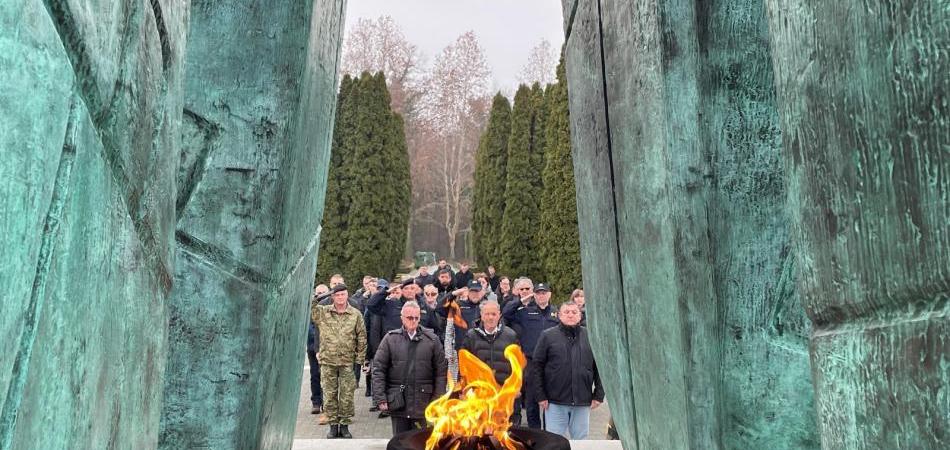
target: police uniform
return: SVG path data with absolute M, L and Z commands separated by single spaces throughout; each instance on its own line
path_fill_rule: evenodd
M 527 361 L 524 379 L 529 380 L 533 379 L 531 359 L 536 345 L 542 332 L 559 324 L 556 307 L 549 303 L 546 308 L 540 308 L 534 300 L 525 305 L 519 300 L 514 300 L 505 305 L 503 312 L 503 316 L 505 323 L 516 331 Z M 522 390 L 528 425 L 531 428 L 541 429 L 540 414 L 540 409 L 536 399 L 536 389 L 526 387 L 527 383 L 523 383 Z M 539 283 L 534 290 L 550 291 L 550 287 L 543 283 Z M 516 405 L 516 413 L 520 417 L 519 405 Z

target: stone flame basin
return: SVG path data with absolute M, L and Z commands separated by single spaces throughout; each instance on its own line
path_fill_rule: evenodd
M 521 427 L 513 427 L 509 432 L 513 439 L 523 444 L 526 449 L 537 450 L 571 450 L 570 442 L 565 438 L 559 435 L 545 431 Z M 395 436 L 390 440 L 386 448 L 388 450 L 424 450 L 426 441 L 431 434 L 432 428 L 409 431 Z M 480 439 L 470 438 L 462 441 L 458 450 L 504 450 L 503 446 L 488 435 Z M 449 449 L 458 441 L 445 439 L 440 444 L 439 450 Z

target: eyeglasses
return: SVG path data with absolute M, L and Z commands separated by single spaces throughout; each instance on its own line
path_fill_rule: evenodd
M 529 291 L 533 288 L 527 287 L 521 287 L 523 288 L 519 288 L 519 290 L 524 291 Z
M 411 321 L 416 321 L 420 320 L 420 317 L 418 316 L 403 316 L 403 320 L 404 319 Z
M 438 293 L 432 292 L 428 292 L 423 295 L 430 297 L 433 297 L 438 295 Z

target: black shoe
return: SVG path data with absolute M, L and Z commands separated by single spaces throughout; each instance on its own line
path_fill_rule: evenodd
M 385 418 L 390 416 L 390 413 L 387 411 L 382 411 L 378 413 L 378 418 Z
M 330 429 L 327 435 L 327 439 L 333 439 L 341 437 L 340 432 L 340 425 L 336 424 L 332 424 L 331 426 L 330 424 Z
M 311 414 L 318 414 L 322 413 L 322 407 L 319 405 L 315 405 L 312 407 Z
M 349 439 L 353 438 L 352 434 L 350 433 L 348 429 L 348 425 L 343 424 L 339 426 L 339 432 L 338 437 L 341 438 Z
M 378 412 L 379 410 L 378 406 L 375 405 L 369 408 L 370 413 L 371 412 Z

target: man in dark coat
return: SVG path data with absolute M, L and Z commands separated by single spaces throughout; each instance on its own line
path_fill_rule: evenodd
M 478 327 L 469 329 L 462 344 L 462 348 L 470 352 L 488 365 L 492 370 L 499 385 L 503 385 L 505 381 L 510 375 L 512 371 L 510 364 L 504 355 L 504 350 L 510 345 L 519 343 L 517 336 L 513 329 L 500 325 L 500 308 L 497 302 L 489 300 L 480 304 L 480 323 Z
M 420 305 L 422 314 L 421 325 L 434 330 L 435 334 L 439 337 L 440 341 L 444 342 L 444 336 L 446 324 L 445 319 L 438 312 L 441 305 L 439 301 L 439 293 L 436 287 L 431 284 L 423 286 L 423 301 Z
M 545 430 L 568 437 L 568 431 L 571 439 L 585 439 L 589 432 L 589 419 L 590 411 L 597 408 L 604 400 L 604 392 L 588 337 L 586 328 L 579 325 L 581 318 L 580 308 L 574 302 L 566 302 L 559 307 L 559 325 L 543 332 L 533 353 L 533 381 L 531 385 L 535 390 L 539 406 L 545 413 Z
M 486 275 L 487 275 L 491 291 L 497 291 L 500 283 L 500 278 L 496 271 L 495 266 L 489 265 L 486 270 Z
M 380 280 L 377 292 L 371 296 L 367 303 L 367 310 L 374 314 L 380 316 L 382 320 L 384 333 L 401 327 L 400 314 L 401 309 L 405 301 L 412 300 L 403 298 L 402 285 L 395 282 L 391 284 L 384 284 L 386 280 Z
M 436 281 L 436 277 L 432 274 L 430 274 L 428 266 L 423 264 L 418 267 L 418 273 L 415 279 L 415 283 L 421 288 L 429 284 L 434 284 Z
M 460 265 L 459 271 L 455 275 L 454 279 L 456 288 L 461 288 L 467 286 L 473 280 L 474 276 L 470 270 L 469 265 L 464 263 Z
M 402 328 L 387 332 L 375 356 L 373 366 L 373 377 L 374 399 L 382 411 L 389 411 L 394 435 L 415 428 L 425 428 L 425 408 L 434 399 L 445 393 L 447 380 L 447 364 L 441 343 L 432 330 L 419 326 L 421 315 L 419 306 L 415 301 L 404 303 L 401 310 Z
M 480 304 L 480 319 L 479 326 L 468 331 L 461 347 L 468 351 L 490 367 L 495 377 L 496 382 L 501 386 L 511 374 L 512 370 L 510 363 L 504 355 L 505 349 L 510 345 L 518 345 L 518 339 L 516 333 L 510 328 L 500 324 L 500 306 L 495 300 L 486 300 Z M 516 426 L 520 420 L 520 398 L 516 402 L 516 410 L 517 414 L 513 413 L 510 420 Z
M 452 269 L 450 265 L 448 265 L 446 260 L 442 259 L 443 260 L 439 260 L 437 265 L 436 272 L 438 275 L 438 272 L 444 270 L 448 270 L 450 275 L 451 279 L 454 280 L 455 273 L 453 269 Z
M 507 302 L 503 310 L 503 318 L 506 324 L 513 328 L 516 332 L 528 363 L 528 367 L 525 374 L 527 380 L 532 379 L 533 366 L 531 360 L 537 342 L 544 330 L 558 325 L 557 313 L 550 305 L 551 292 L 550 287 L 545 283 L 539 283 L 533 287 L 531 280 L 526 278 L 519 278 L 514 285 L 514 290 L 519 299 Z M 522 390 L 528 426 L 535 429 L 541 429 L 541 420 L 534 389 L 528 389 L 526 383 Z
M 451 269 L 442 269 L 437 272 L 437 279 L 435 285 L 440 294 L 448 293 L 455 289 L 454 282 L 454 275 Z

